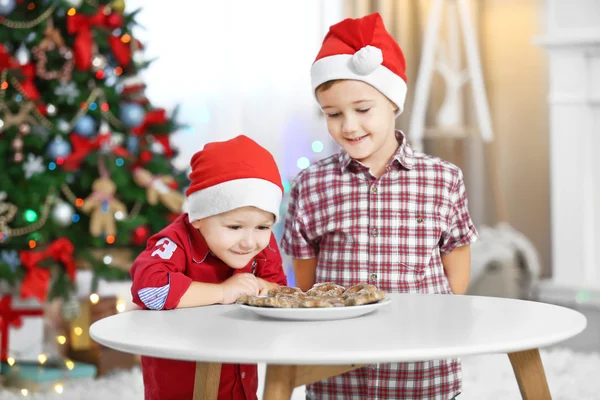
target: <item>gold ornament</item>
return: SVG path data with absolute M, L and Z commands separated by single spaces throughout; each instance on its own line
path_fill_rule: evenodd
M 30 127 L 28 123 L 36 123 L 31 113 L 35 108 L 35 104 L 28 102 L 20 108 L 18 114 L 12 114 L 6 105 L 0 103 L 0 111 L 4 111 L 3 122 L 0 127 L 0 133 L 12 126 L 17 126 L 19 127 L 17 135 L 12 141 L 11 146 L 14 151 L 14 161 L 19 162 L 23 161 L 23 154 L 22 150 L 23 146 L 23 136 L 27 135 L 30 131 Z
M 53 19 L 49 19 L 45 29 L 44 38 L 33 50 L 34 57 L 37 59 L 36 66 L 36 74 L 39 78 L 47 80 L 58 80 L 62 82 L 70 81 L 74 65 L 74 60 L 71 49 L 66 46 L 59 30 L 53 27 Z M 54 50 L 58 50 L 59 54 L 65 59 L 65 62 L 60 70 L 50 71 L 46 70 L 47 58 L 47 52 Z
M 114 197 L 116 190 L 116 185 L 108 178 L 97 178 L 92 185 L 92 194 L 85 199 L 81 209 L 85 212 L 90 214 L 90 232 L 95 238 L 103 234 L 106 236 L 115 236 L 117 232 L 116 228 L 116 224 L 114 216 L 116 212 L 120 212 L 124 213 L 127 211 L 125 205 Z
M 110 3 L 111 8 L 116 12 L 120 14 L 123 14 L 125 10 L 126 5 L 124 0 L 115 0 Z
M 17 126 L 23 123 L 34 123 L 36 122 L 31 113 L 35 108 L 35 104 L 31 102 L 27 102 L 20 108 L 17 114 L 12 114 L 8 108 L 8 107 L 3 104 L 0 104 L 0 111 L 4 111 L 3 120 L 3 124 L 0 128 L 0 132 L 7 130 L 12 126 Z
M 14 218 L 18 209 L 15 205 L 10 203 L 4 202 L 7 196 L 5 192 L 0 192 L 0 243 L 6 234 L 11 230 L 8 225 Z

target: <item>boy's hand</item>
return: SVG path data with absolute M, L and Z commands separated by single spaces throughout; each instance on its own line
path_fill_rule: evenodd
M 280 285 L 267 281 L 261 278 L 256 278 L 259 284 L 259 295 L 262 296 L 266 296 L 267 295 L 269 290 Z
M 256 295 L 259 293 L 260 285 L 257 279 L 254 275 L 247 273 L 234 275 L 230 278 L 220 284 L 223 292 L 222 304 L 229 304 L 233 303 L 242 295 Z

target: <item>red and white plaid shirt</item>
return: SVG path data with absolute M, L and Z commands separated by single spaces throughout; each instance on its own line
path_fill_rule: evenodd
M 292 187 L 281 247 L 292 257 L 300 259 L 318 258 L 316 282 L 333 282 L 346 286 L 369 282 L 388 292 L 452 294 L 441 260 L 441 252 L 449 253 L 456 247 L 473 243 L 478 235 L 469 215 L 466 192 L 461 170 L 450 163 L 411 149 L 401 132 L 396 132 L 399 148 L 381 178 L 375 178 L 364 165 L 353 159 L 344 151 L 311 165 L 296 177 Z M 379 364 L 360 369 L 307 386 L 307 399 L 424 399 L 449 400 L 461 392 L 461 368 L 459 360 L 436 360 L 411 363 Z

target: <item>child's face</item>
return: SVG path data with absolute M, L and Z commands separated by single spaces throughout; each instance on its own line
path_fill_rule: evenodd
M 193 222 L 192 225 L 200 231 L 212 253 L 230 267 L 236 269 L 244 268 L 251 260 L 269 244 L 273 224 L 275 219 L 273 214 L 264 211 L 253 207 L 243 207 L 224 213 Z
M 398 147 L 394 133 L 395 125 L 395 114 L 396 106 L 380 92 L 370 85 L 361 81 L 351 80 L 342 80 L 325 90 L 317 91 L 317 98 L 325 115 L 329 133 L 332 137 L 350 156 L 366 165 L 377 164 L 388 159 Z

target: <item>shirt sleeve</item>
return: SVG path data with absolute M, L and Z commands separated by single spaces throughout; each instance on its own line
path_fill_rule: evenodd
M 176 235 L 167 236 L 158 235 L 149 239 L 147 247 L 135 260 L 130 271 L 132 282 L 131 290 L 133 302 L 143 308 L 155 310 L 176 308 L 181 298 L 190 286 L 192 279 L 184 274 L 186 263 L 186 254 Z
M 285 252 L 287 254 L 294 258 L 301 259 L 317 258 L 318 252 L 318 246 L 312 243 L 308 238 L 303 212 L 302 206 L 304 202 L 299 189 L 299 184 L 300 180 L 298 177 L 295 181 L 290 192 L 290 200 L 289 200 L 281 246 Z
M 459 171 L 458 178 L 450 195 L 450 211 L 448 217 L 448 227 L 447 231 L 442 233 L 440 249 L 442 253 L 449 253 L 458 247 L 474 243 L 477 239 L 478 233 L 471 219 L 468 209 L 468 202 L 466 189 L 463 178 L 462 171 Z
M 271 233 L 271 238 L 268 247 L 264 250 L 264 254 L 266 254 L 266 260 L 263 268 L 262 268 L 256 272 L 256 276 L 267 281 L 283 286 L 287 285 L 287 279 L 283 267 L 283 262 L 279 250 L 275 236 Z

